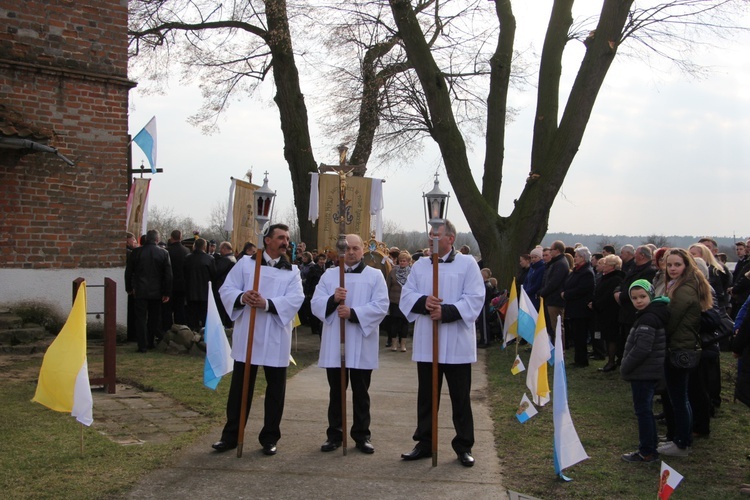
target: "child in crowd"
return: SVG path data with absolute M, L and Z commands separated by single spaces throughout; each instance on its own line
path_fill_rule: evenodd
M 665 328 L 669 318 L 669 299 L 665 297 L 654 298 L 654 287 L 648 280 L 638 279 L 629 288 L 630 298 L 637 311 L 636 320 L 629 333 L 624 350 L 621 368 L 621 377 L 631 383 L 634 410 L 637 417 L 639 434 L 639 450 L 622 455 L 622 459 L 627 462 L 653 462 L 659 459 L 657 448 L 658 439 L 656 423 L 652 408 L 654 394 L 657 384 L 663 377 L 666 348 L 666 337 Z

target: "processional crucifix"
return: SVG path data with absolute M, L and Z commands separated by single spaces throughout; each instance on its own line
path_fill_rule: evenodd
M 339 166 L 320 164 L 319 173 L 334 172 L 339 176 L 339 207 L 338 214 L 334 214 L 334 222 L 338 218 L 339 233 L 336 245 L 339 259 L 339 279 L 341 288 L 345 288 L 345 272 L 344 257 L 347 246 L 346 239 L 346 224 L 352 220 L 351 215 L 347 214 L 346 186 L 346 178 L 352 176 L 355 172 L 363 176 L 366 169 L 366 165 L 348 165 L 346 159 L 348 148 L 342 144 L 338 147 L 339 155 Z M 342 455 L 347 456 L 347 421 L 346 417 L 347 411 L 346 397 L 347 381 L 345 350 L 345 319 L 340 317 L 340 365 L 341 369 L 340 380 L 342 428 Z

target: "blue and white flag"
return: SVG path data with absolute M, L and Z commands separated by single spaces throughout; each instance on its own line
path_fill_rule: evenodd
M 518 314 L 518 324 L 517 328 L 518 334 L 531 345 L 533 345 L 536 330 L 536 326 L 538 319 L 538 313 L 534 305 L 522 286 L 521 287 L 521 296 L 519 297 Z
M 152 173 L 156 174 L 157 142 L 156 119 L 155 115 L 137 135 L 133 138 L 133 142 L 135 142 L 145 154 L 150 165 Z
M 520 423 L 525 423 L 529 419 L 537 414 L 538 412 L 525 393 L 524 394 L 516 413 L 516 417 Z
M 215 390 L 223 375 L 233 371 L 233 360 L 231 357 L 231 349 L 216 304 L 212 290 L 211 281 L 208 284 L 208 305 L 204 333 L 204 339 L 206 346 L 206 356 L 204 368 L 204 385 L 211 389 Z
M 564 352 L 562 342 L 561 321 L 558 321 L 556 325 L 553 401 L 554 443 L 554 468 L 556 474 L 565 480 L 570 480 L 562 474 L 562 470 L 583 460 L 589 458 L 583 447 L 573 424 L 568 405 L 566 374 L 564 359 Z

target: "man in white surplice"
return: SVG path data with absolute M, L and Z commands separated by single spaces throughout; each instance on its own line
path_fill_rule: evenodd
M 364 453 L 370 454 L 374 452 L 370 430 L 370 401 L 368 390 L 370 385 L 372 370 L 378 368 L 379 336 L 379 326 L 387 312 L 389 303 L 386 284 L 381 271 L 363 264 L 364 245 L 362 239 L 357 235 L 351 234 L 346 237 L 347 247 L 344 259 L 346 270 L 344 287 L 340 287 L 340 268 L 331 268 L 325 272 L 317 286 L 311 301 L 312 313 L 323 322 L 319 366 L 326 369 L 329 386 L 329 400 L 327 438 L 320 451 L 333 451 L 341 445 L 343 437 L 341 406 L 341 369 L 340 328 L 341 318 L 345 319 L 345 361 L 348 377 L 352 387 L 353 411 L 353 421 L 350 434 L 358 449 Z
M 456 234 L 454 225 L 447 219 L 435 235 L 431 230 L 430 235 L 438 238 L 438 253 L 440 258 L 438 266 L 438 297 L 433 297 L 433 265 L 429 258 L 420 258 L 414 264 L 402 291 L 399 307 L 409 321 L 414 322 L 413 361 L 417 361 L 418 389 L 417 414 L 417 427 L 413 436 L 416 445 L 412 451 L 401 456 L 405 460 L 415 460 L 432 456 L 432 354 L 433 320 L 438 320 L 438 387 L 442 387 L 443 374 L 448 384 L 453 413 L 453 421 L 456 434 L 452 441 L 452 446 L 461 464 L 467 467 L 473 466 L 474 460 L 471 452 L 474 441 L 474 429 L 470 398 L 471 386 L 471 364 L 477 360 L 475 322 L 483 306 L 485 294 L 485 286 L 479 267 L 473 257 L 456 252 L 453 246 Z
M 264 250 L 261 264 L 258 291 L 253 290 L 256 262 L 256 256 L 243 258 L 231 269 L 219 291 L 222 302 L 234 323 L 232 339 L 232 357 L 235 361 L 227 404 L 227 420 L 220 440 L 212 445 L 218 451 L 226 451 L 237 447 L 241 407 L 242 391 L 251 307 L 256 309 L 248 400 L 246 419 L 249 414 L 258 366 L 263 366 L 267 386 L 264 404 L 264 424 L 258 437 L 265 455 L 275 455 L 276 444 L 280 437 L 280 424 L 284 407 L 287 368 L 290 360 L 292 329 L 292 322 L 304 299 L 300 274 L 297 268 L 286 259 L 286 251 L 289 246 L 289 234 L 287 225 L 276 224 L 270 226 L 264 240 Z

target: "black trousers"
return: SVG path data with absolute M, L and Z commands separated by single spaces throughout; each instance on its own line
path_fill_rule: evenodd
M 350 433 L 351 438 L 357 443 L 361 443 L 371 438 L 370 428 L 370 399 L 368 391 L 370 386 L 372 370 L 350 368 L 346 370 L 347 388 L 351 382 L 352 394 L 353 420 Z M 329 387 L 328 428 L 326 433 L 328 440 L 339 442 L 343 440 L 341 397 L 341 368 L 326 368 Z
M 276 444 L 281 437 L 280 424 L 284 409 L 287 367 L 275 367 L 263 366 L 265 376 L 267 384 L 264 405 L 264 424 L 259 434 L 258 439 L 261 445 L 269 445 Z M 246 363 L 235 361 L 226 408 L 227 421 L 223 430 L 221 440 L 229 444 L 234 444 L 238 442 L 239 425 L 241 409 L 243 380 Z M 252 403 L 252 398 L 258 369 L 258 365 L 251 365 L 251 369 L 248 387 L 248 403 L 245 418 L 246 424 Z
M 134 302 L 134 312 L 136 320 L 136 333 L 138 348 L 141 350 L 154 347 L 155 339 L 160 339 L 162 336 L 160 328 L 161 326 L 161 319 L 162 303 L 161 299 L 142 299 L 136 298 Z
M 567 321 L 567 327 L 566 331 L 568 338 L 572 338 L 574 349 L 574 362 L 576 366 L 585 367 L 589 365 L 587 343 L 590 325 L 590 318 L 569 318 Z
M 474 428 L 470 397 L 471 387 L 471 364 L 442 364 L 438 363 L 438 393 L 441 389 L 444 375 L 448 385 L 452 408 L 452 418 L 456 435 L 452 441 L 452 447 L 457 454 L 471 452 L 474 442 Z M 431 450 L 432 438 L 432 362 L 417 362 L 418 381 L 417 426 L 413 439 L 419 448 L 425 450 Z

